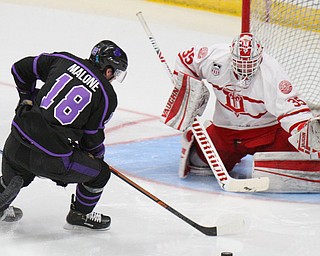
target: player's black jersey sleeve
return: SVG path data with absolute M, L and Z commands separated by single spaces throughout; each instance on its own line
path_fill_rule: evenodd
M 31 109 L 22 107 L 18 109 L 12 125 L 26 138 L 34 145 L 52 155 L 67 155 L 71 153 L 73 143 L 78 142 L 87 143 L 81 148 L 92 148 L 102 143 L 104 139 L 104 135 L 103 131 L 106 120 L 109 120 L 117 105 L 117 99 L 116 94 L 112 86 L 99 70 L 92 65 L 88 60 L 84 60 L 66 52 L 44 54 L 34 57 L 27 57 L 15 63 L 12 68 L 12 73 L 17 86 L 19 90 L 27 91 L 32 94 L 34 90 L 36 81 L 40 80 L 44 83 L 35 98 L 34 105 Z

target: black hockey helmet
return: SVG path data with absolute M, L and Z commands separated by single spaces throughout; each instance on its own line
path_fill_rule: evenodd
M 120 82 L 122 82 L 126 76 L 128 63 L 127 56 L 125 52 L 113 42 L 109 40 L 103 40 L 94 46 L 91 52 L 89 59 L 91 61 L 103 72 L 108 68 L 112 68 L 114 73 L 114 77 Z

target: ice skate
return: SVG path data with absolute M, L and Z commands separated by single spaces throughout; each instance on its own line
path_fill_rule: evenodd
M 0 212 L 0 221 L 9 222 L 16 222 L 20 220 L 22 218 L 23 214 L 22 210 L 18 208 L 11 206 L 10 206 L 4 210 Z
M 95 230 L 106 230 L 110 228 L 111 221 L 110 217 L 99 213 L 93 212 L 86 214 L 80 212 L 75 210 L 75 208 L 73 202 L 71 204 L 70 210 L 67 216 L 66 220 L 67 222 L 64 227 L 65 229 L 70 230 L 88 229 Z

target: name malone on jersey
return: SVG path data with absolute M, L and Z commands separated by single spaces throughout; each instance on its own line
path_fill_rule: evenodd
M 81 81 L 85 84 L 94 92 L 96 92 L 96 89 L 99 88 L 99 81 L 95 78 L 88 74 L 87 71 L 82 68 L 78 65 L 76 64 L 74 64 L 67 69 L 70 73 L 74 75 Z

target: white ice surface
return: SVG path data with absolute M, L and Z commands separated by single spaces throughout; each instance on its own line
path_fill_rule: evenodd
M 13 225 L 0 223 L 0 256 L 28 256 L 53 255 L 80 256 L 84 255 L 151 256 L 161 255 L 176 256 L 218 256 L 223 251 L 231 251 L 236 256 L 299 256 L 320 255 L 320 199 L 315 203 L 303 203 L 257 199 L 223 192 L 211 193 L 171 186 L 127 175 L 144 188 L 180 212 L 201 225 L 212 226 L 238 216 L 244 216 L 248 225 L 242 234 L 218 237 L 207 237 L 179 219 L 113 175 L 96 209 L 95 210 L 112 216 L 112 228 L 106 232 L 71 232 L 63 229 L 64 220 L 69 208 L 70 195 L 74 192 L 74 185 L 64 189 L 47 180 L 37 179 L 27 188 L 22 190 L 13 204 L 23 209 L 24 217 L 20 222 Z M 35 1 L 0 1 L 0 145 L 1 149 L 10 130 L 10 124 L 18 97 L 10 73 L 11 65 L 20 58 L 45 52 L 60 51 L 69 51 L 80 56 L 87 57 L 92 46 L 102 39 L 112 39 L 125 49 L 129 57 L 129 66 L 128 75 L 123 85 L 114 84 L 119 100 L 119 109 L 108 127 L 106 145 L 111 145 L 152 138 L 171 136 L 177 133 L 159 123 L 158 118 L 171 90 L 170 82 L 157 58 L 151 45 L 135 15 L 137 11 L 142 11 L 169 65 L 172 66 L 177 52 L 194 44 L 207 44 L 230 41 L 240 28 L 240 20 L 236 18 L 168 6 L 163 6 L 138 0 L 74 1 L 44 1 L 48 4 Z M 99 3 L 105 8 L 96 9 Z

